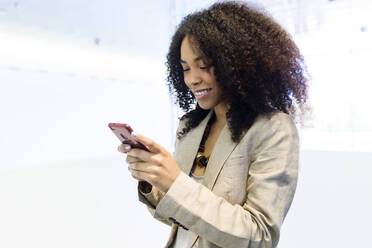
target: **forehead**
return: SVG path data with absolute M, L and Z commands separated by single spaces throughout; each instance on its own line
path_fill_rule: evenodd
M 199 55 L 200 53 L 196 47 L 195 42 L 189 36 L 185 36 L 181 43 L 181 55 L 184 54 L 190 54 Z
M 202 52 L 200 50 L 197 45 L 195 41 L 188 36 L 184 36 L 186 37 L 182 40 L 180 51 L 180 59 L 184 61 L 193 60 L 206 60 L 206 58 Z

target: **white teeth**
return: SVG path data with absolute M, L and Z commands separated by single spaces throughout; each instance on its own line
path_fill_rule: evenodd
M 210 90 L 208 89 L 204 90 L 196 92 L 195 91 L 195 95 L 200 96 L 208 92 Z

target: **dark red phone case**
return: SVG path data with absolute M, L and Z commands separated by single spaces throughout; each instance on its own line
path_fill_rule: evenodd
M 143 144 L 135 140 L 135 138 L 130 134 L 134 131 L 133 130 L 128 124 L 116 123 L 109 123 L 108 126 L 119 139 L 123 144 L 128 144 L 133 148 L 137 148 L 149 151 L 147 147 Z

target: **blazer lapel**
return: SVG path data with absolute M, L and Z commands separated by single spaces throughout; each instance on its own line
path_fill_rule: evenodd
M 212 190 L 219 173 L 223 166 L 226 160 L 237 145 L 237 143 L 234 143 L 231 139 L 231 134 L 227 124 L 226 124 L 222 130 L 215 144 L 209 159 L 208 165 L 205 172 L 204 176 L 203 185 L 207 187 Z M 208 114 L 197 127 L 193 129 L 183 138 L 178 145 L 176 159 L 177 162 L 180 167 L 180 169 L 188 175 L 190 174 L 193 164 L 195 158 L 205 129 L 208 122 L 212 115 L 213 111 L 212 109 Z
M 226 124 L 222 130 L 215 144 L 209 159 L 207 167 L 205 172 L 204 177 L 203 185 L 212 190 L 215 184 L 217 178 L 225 162 L 232 152 L 238 143 L 233 142 L 231 138 L 231 134 L 227 124 Z
M 237 143 L 234 143 L 231 139 L 231 134 L 227 124 L 226 124 L 222 130 L 215 144 L 209 159 L 208 165 L 205 172 L 204 176 L 203 185 L 212 190 L 215 184 L 217 178 L 225 162 L 231 153 L 237 145 Z M 205 129 L 208 122 L 212 115 L 213 111 L 212 109 L 201 123 L 197 127 L 193 129 L 183 138 L 178 145 L 177 149 L 176 160 L 182 171 L 189 175 L 191 171 L 193 164 L 195 158 Z M 199 236 L 193 233 L 192 235 L 191 244 L 195 242 L 198 237 Z
M 218 176 L 225 162 L 232 152 L 238 143 L 234 143 L 231 139 L 231 134 L 227 124 L 226 124 L 222 130 L 215 144 L 209 159 L 207 167 L 204 176 L 203 185 L 212 190 L 214 186 Z M 190 245 L 195 243 L 199 235 L 192 233 L 192 236 Z
M 179 143 L 177 149 L 178 151 L 176 155 L 176 160 L 182 171 L 189 175 L 201 141 L 204 131 L 209 120 L 212 115 L 213 111 L 212 109 L 205 118 L 201 122 L 197 127 L 189 131 L 189 132 Z

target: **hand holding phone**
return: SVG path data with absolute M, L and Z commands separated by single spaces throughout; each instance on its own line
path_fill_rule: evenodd
M 108 126 L 123 144 L 128 144 L 133 148 L 137 148 L 149 151 L 149 149 L 144 145 L 136 140 L 131 134 L 133 131 L 133 130 L 128 124 L 116 123 L 109 123 Z

